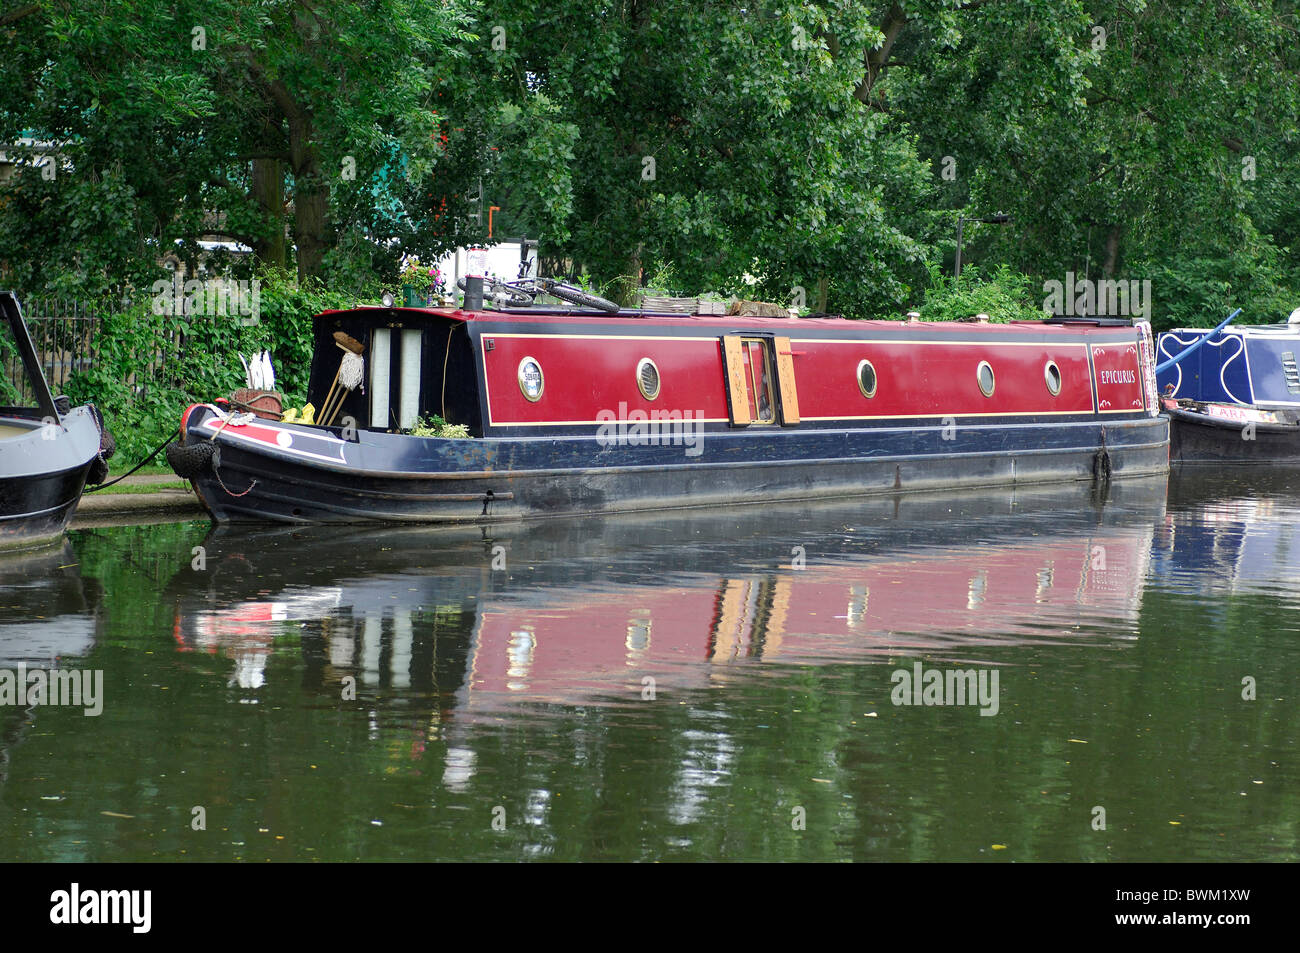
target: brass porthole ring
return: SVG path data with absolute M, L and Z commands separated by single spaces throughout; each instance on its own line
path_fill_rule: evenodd
M 1055 397 L 1060 394 L 1062 387 L 1062 376 L 1059 368 L 1054 361 L 1049 360 L 1046 364 L 1044 370 L 1046 386 L 1050 394 Z
M 652 359 L 645 357 L 638 362 L 636 370 L 636 380 L 638 388 L 645 399 L 652 401 L 659 396 L 661 384 L 660 374 L 656 364 Z
M 541 397 L 544 390 L 544 376 L 539 362 L 531 356 L 525 356 L 518 365 L 517 378 L 521 392 L 525 398 L 531 402 L 537 402 Z
M 877 389 L 878 380 L 873 364 L 868 360 L 863 359 L 858 365 L 856 374 L 858 386 L 864 397 L 873 398 Z

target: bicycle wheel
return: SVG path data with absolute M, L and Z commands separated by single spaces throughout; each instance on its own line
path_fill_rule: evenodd
M 498 304 L 510 307 L 523 307 L 530 306 L 535 302 L 532 294 L 508 284 L 499 285 L 499 291 L 494 289 L 493 300 Z
M 577 288 L 567 285 L 556 283 L 548 283 L 544 290 L 549 294 L 574 304 L 597 309 L 610 313 L 618 313 L 620 309 L 619 305 L 601 297 L 589 294 Z

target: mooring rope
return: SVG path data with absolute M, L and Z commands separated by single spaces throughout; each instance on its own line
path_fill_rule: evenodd
M 83 491 L 87 493 L 99 491 L 111 486 L 132 475 L 151 461 L 179 434 L 180 430 L 179 424 L 164 441 L 145 458 L 125 474 L 109 482 L 87 488 Z

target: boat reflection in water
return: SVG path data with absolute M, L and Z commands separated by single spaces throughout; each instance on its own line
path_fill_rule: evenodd
M 94 584 L 81 578 L 78 561 L 67 541 L 57 546 L 29 554 L 0 554 L 0 668 L 9 669 L 22 662 L 29 666 L 52 666 L 65 657 L 85 656 L 95 643 L 96 620 L 93 608 L 95 600 L 87 594 L 88 584 L 93 591 Z
M 1181 471 L 1171 476 L 1169 491 L 1169 514 L 1157 536 L 1154 557 L 1161 586 L 1182 591 L 1220 593 L 1225 592 L 1264 591 L 1292 602 L 1300 601 L 1291 586 L 1279 586 L 1279 580 L 1294 579 L 1300 570 L 1300 484 L 1293 469 L 1257 467 L 1243 473 L 1224 471 L 1211 480 Z
M 65 542 L 31 553 L 0 552 L 0 670 L 16 674 L 21 669 L 56 668 L 68 658 L 88 656 L 96 641 L 97 582 L 83 579 L 69 543 Z M 28 706 L 0 705 L 0 784 L 8 780 L 10 754 L 34 716 Z
M 396 528 L 347 532 L 325 527 L 255 532 L 218 528 L 205 541 L 206 567 L 186 570 L 173 582 L 178 606 L 176 634 L 182 650 L 221 653 L 235 660 L 231 680 L 247 703 L 274 673 L 276 641 L 300 631 L 307 687 L 348 706 L 424 709 L 440 720 L 506 712 L 519 706 L 636 703 L 647 695 L 708 687 L 742 664 L 880 663 L 908 656 L 938 662 L 987 662 L 998 646 L 1106 640 L 1119 647 L 1134 638 L 1155 526 L 1163 517 L 1165 485 L 1161 478 L 1117 483 L 1104 506 L 1085 489 L 1014 491 L 947 497 L 921 495 L 799 507 L 767 507 L 542 522 L 485 528 Z

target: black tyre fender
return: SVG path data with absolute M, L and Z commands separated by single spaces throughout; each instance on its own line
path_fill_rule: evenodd
M 109 469 L 108 465 L 102 455 L 98 455 L 92 458 L 86 481 L 86 486 L 97 486 L 105 482 L 108 475 Z
M 168 464 L 175 473 L 183 479 L 191 481 L 219 464 L 219 449 L 212 442 L 202 442 L 189 445 L 178 443 L 169 444 L 164 451 Z
M 88 404 L 91 414 L 100 431 L 100 458 L 105 462 L 114 455 L 116 448 L 115 438 L 107 427 L 102 413 L 96 405 Z

